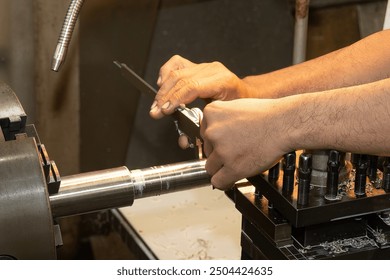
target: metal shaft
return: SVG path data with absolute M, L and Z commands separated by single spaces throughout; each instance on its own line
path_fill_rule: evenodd
M 384 162 L 383 165 L 383 178 L 382 187 L 386 192 L 390 192 L 390 157 L 386 157 Z
M 205 160 L 190 161 L 129 171 L 126 167 L 122 167 L 98 171 L 63 177 L 61 181 L 61 186 L 58 193 L 49 197 L 53 216 L 56 217 L 62 217 L 83 214 L 107 209 L 127 206 L 131 206 L 136 198 L 142 198 L 180 191 L 203 186 L 210 185 L 210 178 L 205 169 Z
M 335 200 L 337 199 L 338 191 L 339 180 L 340 162 L 340 154 L 339 152 L 335 150 L 330 150 L 328 160 L 327 181 L 325 199 L 330 201 Z
M 293 58 L 293 64 L 297 64 L 302 62 L 306 60 L 306 52 L 307 36 L 308 22 L 309 4 L 310 0 L 295 0 L 295 20 L 294 35 Z
M 312 167 L 312 158 L 311 154 L 302 153 L 300 156 L 299 160 L 298 177 L 298 192 L 297 203 L 300 205 L 307 205 L 309 201 L 310 184 Z
M 355 155 L 357 161 L 355 171 L 356 169 L 355 177 L 355 181 L 354 190 L 356 197 L 362 197 L 366 196 L 366 183 L 367 177 L 368 159 L 368 155 L 358 154 L 356 155 Z
M 282 193 L 285 195 L 289 196 L 293 193 L 294 187 L 294 179 L 296 164 L 296 152 L 291 152 L 286 154 L 285 154 L 282 162 L 283 170 L 283 180 Z

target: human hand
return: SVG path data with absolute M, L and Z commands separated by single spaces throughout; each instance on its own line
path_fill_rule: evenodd
M 216 101 L 206 106 L 204 110 L 203 120 L 201 126 L 201 133 L 204 143 L 204 151 L 207 158 L 206 167 L 207 172 L 212 176 L 211 182 L 214 187 L 224 190 L 231 188 L 234 184 L 238 180 L 259 174 L 273 166 L 284 154 L 290 151 L 290 148 L 286 142 L 288 138 L 285 134 L 285 122 L 278 106 L 278 100 L 274 99 L 241 99 L 237 100 L 224 102 Z
M 187 104 L 198 98 L 208 98 L 216 100 L 229 100 L 237 98 L 241 96 L 245 90 L 245 86 L 241 79 L 240 79 L 219 62 L 206 63 L 196 64 L 176 54 L 161 67 L 157 83 L 160 88 L 151 107 L 150 113 L 151 117 L 158 119 L 166 115 L 172 114 L 176 108 L 183 104 Z

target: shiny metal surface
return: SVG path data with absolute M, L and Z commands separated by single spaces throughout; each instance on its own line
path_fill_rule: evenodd
M 72 0 L 68 9 L 60 35 L 52 61 L 52 70 L 57 72 L 64 61 L 66 56 L 68 47 L 77 21 L 78 15 L 83 4 L 84 0 Z
M 195 160 L 186 162 L 172 164 L 147 168 L 138 170 L 132 170 L 131 175 L 133 183 L 135 198 L 140 198 L 147 197 L 180 191 L 210 185 L 210 178 L 205 169 L 206 160 Z
M 49 197 L 54 217 L 59 217 L 75 215 L 111 208 L 132 205 L 134 198 L 134 192 L 132 188 L 130 173 L 126 167 L 119 167 L 100 171 L 88 172 L 70 176 L 62 177 L 59 192 Z
M 126 167 L 121 167 L 112 169 L 104 170 L 63 177 L 59 192 L 49 197 L 53 215 L 55 217 L 61 217 L 75 215 L 107 209 L 127 206 L 131 206 L 136 198 L 140 198 L 158 195 L 205 186 L 210 184 L 210 178 L 205 169 L 205 160 L 192 161 L 129 171 Z
M 56 254 L 52 217 L 48 198 L 46 183 L 38 154 L 37 147 L 34 138 L 27 138 L 3 142 L 0 146 L 0 256 L 10 256 L 17 259 L 56 259 Z
M 312 154 L 312 167 L 311 184 L 315 186 L 322 187 L 326 187 L 327 181 L 327 166 L 328 160 L 329 150 L 304 150 L 308 153 Z M 341 152 L 340 161 L 340 167 L 341 169 L 339 175 L 339 181 L 342 182 L 349 178 L 352 167 L 351 163 L 348 161 L 346 161 L 346 154 Z
M 14 137 L 14 134 L 19 132 L 25 125 L 27 117 L 25 112 L 18 99 L 16 95 L 13 91 L 6 83 L 0 82 L 0 125 L 3 131 L 4 135 L 7 140 Z

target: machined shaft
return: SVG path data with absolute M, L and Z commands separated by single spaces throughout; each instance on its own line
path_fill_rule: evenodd
M 99 171 L 90 172 L 64 177 L 61 180 L 61 186 L 58 193 L 49 196 L 53 217 L 62 217 L 94 212 L 106 209 L 131 206 L 135 199 L 153 196 L 185 190 L 202 187 L 210 185 L 210 178 L 205 169 L 205 160 L 196 160 L 186 162 L 164 165 L 129 171 L 126 167 L 121 167 Z

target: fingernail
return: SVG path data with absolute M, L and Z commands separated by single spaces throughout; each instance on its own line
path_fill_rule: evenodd
M 150 110 L 150 113 L 154 114 L 158 114 L 156 113 L 160 110 L 159 109 L 157 106 L 155 107 L 154 108 Z
M 160 85 L 161 81 L 161 76 L 159 76 L 157 81 L 157 85 Z
M 150 109 L 151 110 L 153 110 L 157 105 L 157 101 L 154 101 L 151 106 Z
M 165 110 L 167 110 L 170 106 L 171 105 L 169 101 L 164 104 L 163 105 L 161 108 Z

